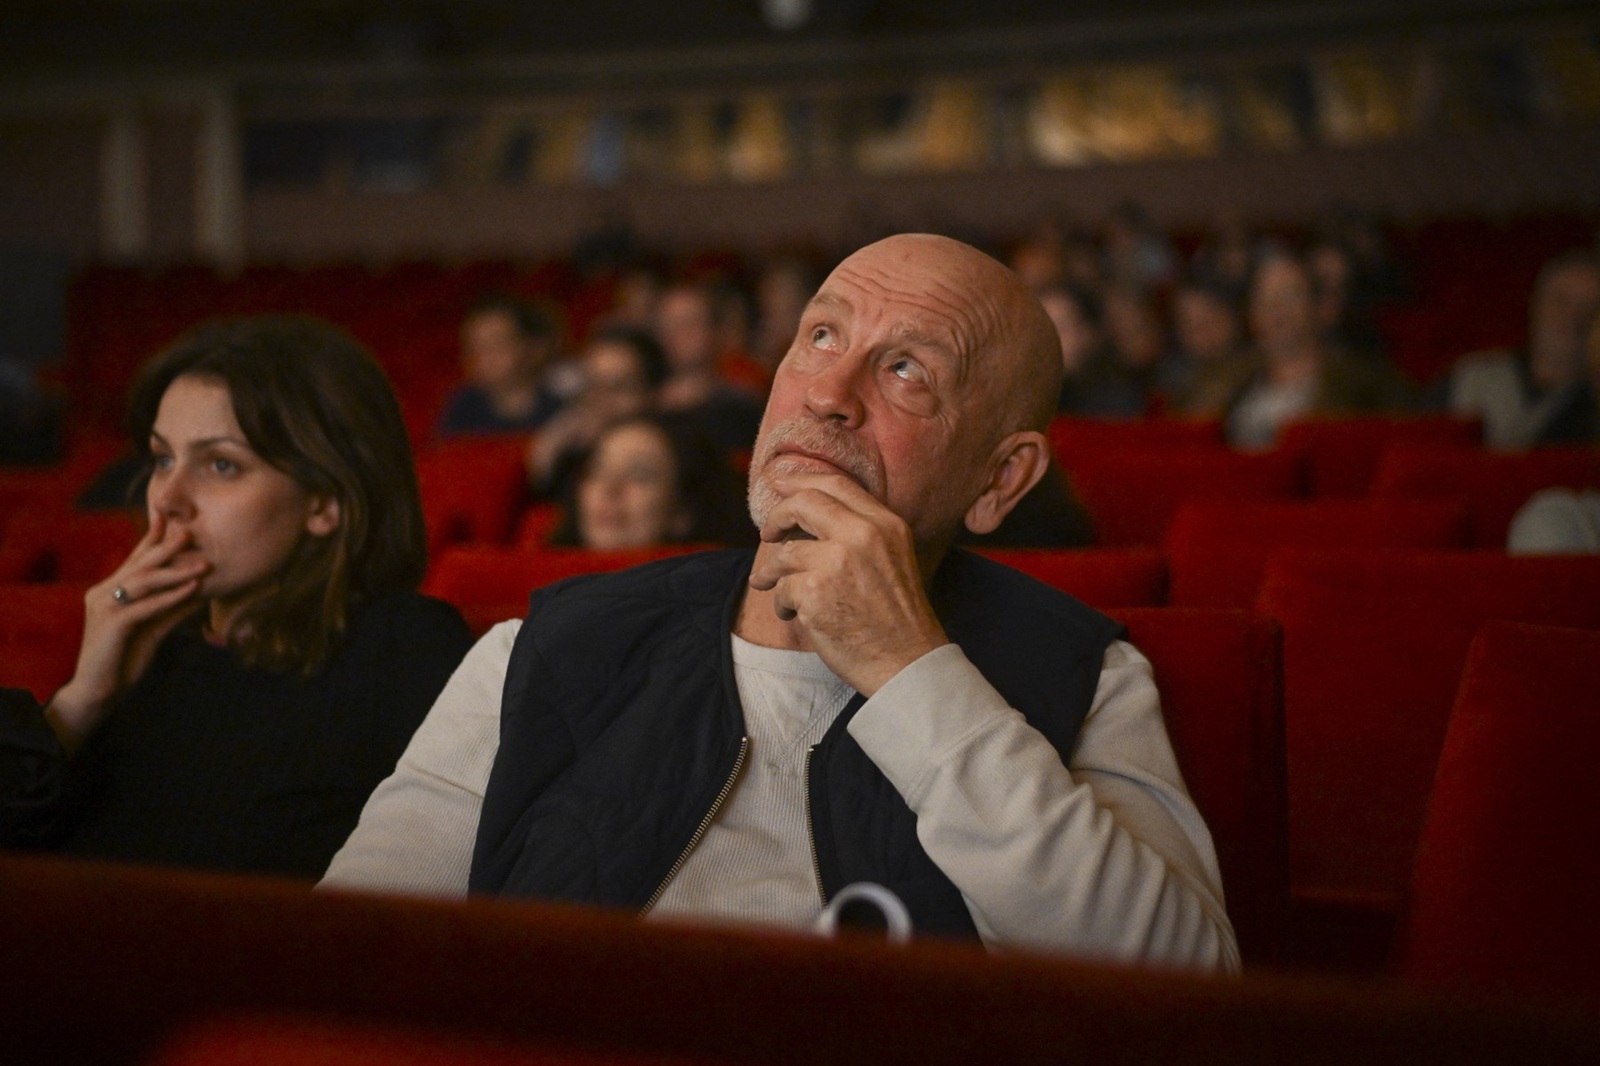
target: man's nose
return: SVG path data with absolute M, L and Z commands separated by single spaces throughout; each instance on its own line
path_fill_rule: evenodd
M 808 411 L 820 420 L 833 420 L 841 423 L 847 428 L 854 428 L 862 422 L 864 411 L 861 393 L 865 385 L 866 359 L 851 353 L 845 353 L 840 355 L 810 377 L 807 383 L 806 404 Z

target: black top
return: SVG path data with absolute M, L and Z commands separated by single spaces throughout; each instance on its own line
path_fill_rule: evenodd
M 211 645 L 189 627 L 166 640 L 148 671 L 68 763 L 35 704 L 18 690 L 6 690 L 6 712 L 0 720 L 0 840 L 92 857 L 317 878 L 352 830 L 371 790 L 391 772 L 413 733 L 470 645 L 471 637 L 457 610 L 439 601 L 409 592 L 388 595 L 361 611 L 327 666 L 315 676 L 243 668 L 228 650 Z

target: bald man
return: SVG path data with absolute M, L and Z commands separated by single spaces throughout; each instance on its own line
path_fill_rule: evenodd
M 777 374 L 753 452 L 748 498 L 763 543 L 755 552 L 711 552 L 537 590 L 525 619 L 495 626 L 469 655 L 329 870 L 323 885 L 458 896 L 473 892 L 624 906 L 651 919 L 696 919 L 806 929 L 846 884 L 883 884 L 904 903 L 918 932 L 1123 961 L 1230 971 L 1239 964 L 1210 838 L 1182 783 L 1163 725 L 1149 665 L 1112 621 L 1016 572 L 950 547 L 958 530 L 992 531 L 1044 473 L 1061 364 L 1055 332 L 1038 302 L 1006 267 L 969 246 L 939 236 L 905 234 L 874 243 L 842 261 L 811 300 Z

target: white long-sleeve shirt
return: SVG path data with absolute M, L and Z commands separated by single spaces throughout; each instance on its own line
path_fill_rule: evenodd
M 938 648 L 907 667 L 864 704 L 846 728 L 917 813 L 919 842 L 961 892 L 985 942 L 993 946 L 1035 947 L 1109 960 L 1235 971 L 1238 959 L 1210 837 L 1182 782 L 1163 723 L 1149 662 L 1130 645 L 1117 641 L 1108 648 L 1094 699 L 1070 761 L 1064 766 L 1053 746 L 1002 699 L 954 644 Z M 467 655 L 390 777 L 373 793 L 355 831 L 332 862 L 323 885 L 452 897 L 465 896 L 483 795 L 497 750 L 501 688 L 520 621 L 510 621 L 492 628 Z M 651 914 L 807 924 L 808 909 L 792 905 L 775 919 L 735 886 L 718 893 L 706 872 L 731 869 L 727 848 L 739 854 L 748 842 L 736 831 L 717 842 L 709 832 L 653 909 Z M 793 805 L 746 779 L 730 796 L 716 823 L 750 825 L 749 807 Z M 815 881 L 807 853 L 804 861 L 774 860 L 793 897 Z M 750 668 L 735 659 L 745 702 Z M 778 844 L 772 854 L 790 855 L 793 847 Z

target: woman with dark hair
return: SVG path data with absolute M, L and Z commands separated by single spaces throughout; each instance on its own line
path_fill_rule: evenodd
M 689 417 L 668 415 L 634 417 L 614 423 L 600 435 L 565 499 L 564 519 L 551 538 L 551 544 L 601 550 L 626 550 L 670 544 L 753 544 L 757 534 L 745 507 L 740 481 L 729 458 Z
M 471 641 L 456 610 L 415 592 L 426 565 L 423 517 L 410 448 L 397 401 L 380 367 L 357 341 L 310 317 L 266 317 L 221 322 L 199 328 L 153 359 L 133 385 L 129 423 L 134 443 L 147 462 L 146 533 L 121 566 L 85 594 L 85 626 L 75 673 L 41 710 L 20 690 L 7 690 L 0 732 L 0 836 L 4 842 L 103 858 L 316 877 L 352 829 L 368 794 L 389 771 Z

